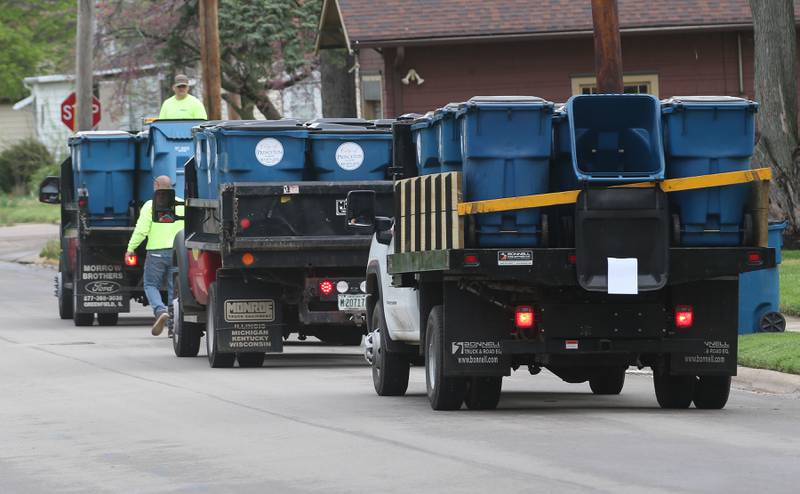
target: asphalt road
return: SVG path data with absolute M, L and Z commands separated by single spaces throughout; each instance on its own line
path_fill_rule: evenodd
M 488 412 L 433 412 L 426 401 L 423 370 L 414 368 L 407 398 L 379 398 L 373 393 L 370 372 L 355 348 L 333 348 L 307 342 L 290 344 L 285 354 L 270 356 L 262 369 L 210 369 L 204 356 L 185 360 L 173 356 L 169 339 L 150 337 L 146 310 L 121 319 L 122 326 L 78 328 L 58 319 L 52 288 L 52 270 L 0 261 L 0 492 L 256 492 L 494 492 L 796 492 L 800 461 L 800 400 L 797 395 L 767 395 L 735 389 L 727 408 L 721 411 L 661 411 L 656 405 L 650 375 L 629 374 L 622 396 L 593 397 L 586 384 L 570 385 L 545 372 L 535 377 L 521 371 L 506 380 L 499 410 Z

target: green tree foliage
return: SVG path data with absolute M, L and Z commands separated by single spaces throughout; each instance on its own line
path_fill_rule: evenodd
M 72 64 L 76 14 L 76 5 L 74 0 L 30 0 L 22 1 L 0 0 L 0 101 L 13 101 L 23 98 L 26 92 L 22 82 L 24 77 L 58 72 L 69 68 Z
M 28 194 L 31 190 L 31 178 L 40 170 L 53 171 L 53 157 L 44 145 L 35 139 L 26 139 L 17 143 L 0 153 L 0 190 L 18 195 Z
M 268 98 L 268 91 L 276 89 L 283 89 L 304 80 L 318 65 L 313 46 L 322 0 L 219 0 L 220 53 L 223 89 L 241 96 L 241 105 L 234 105 L 242 118 L 252 118 L 254 106 L 269 118 L 280 118 L 280 114 Z M 156 1 L 106 0 L 100 2 L 100 23 L 105 36 L 116 43 L 118 61 L 110 64 L 119 67 L 130 67 L 156 62 L 169 62 L 177 72 L 198 65 L 200 53 L 198 27 L 198 0 L 166 0 Z
M 322 2 L 318 0 L 264 0 L 249 2 L 234 0 L 221 0 L 219 18 L 223 87 L 227 90 L 242 95 L 242 113 L 248 114 L 247 103 L 252 101 L 267 118 L 281 118 L 267 96 L 269 89 L 283 89 L 305 79 L 318 64 L 313 56 L 314 42 Z

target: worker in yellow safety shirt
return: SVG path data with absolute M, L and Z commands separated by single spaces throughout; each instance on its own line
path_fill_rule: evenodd
M 207 113 L 201 101 L 189 93 L 190 82 L 188 76 L 181 74 L 175 76 L 172 88 L 175 94 L 163 102 L 158 119 L 190 119 L 203 120 L 207 119 Z
M 165 325 L 169 322 L 169 315 L 167 307 L 161 297 L 160 288 L 166 281 L 168 298 L 166 303 L 172 303 L 173 297 L 173 282 L 172 271 L 173 244 L 176 234 L 184 228 L 184 221 L 180 220 L 170 223 L 158 223 L 152 221 L 152 200 L 148 200 L 141 208 L 139 217 L 127 247 L 126 256 L 133 255 L 135 250 L 147 238 L 147 253 L 144 268 L 143 281 L 144 291 L 149 304 L 153 309 L 155 321 L 151 331 L 152 335 L 157 336 L 161 334 Z M 170 178 L 166 176 L 159 176 L 154 181 L 154 190 L 172 188 Z M 178 205 L 176 209 L 176 215 L 183 217 L 183 206 Z

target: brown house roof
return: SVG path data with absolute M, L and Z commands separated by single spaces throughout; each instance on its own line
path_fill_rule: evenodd
M 472 39 L 581 35 L 592 32 L 591 0 L 325 0 L 320 25 L 319 48 L 360 46 L 365 47 L 433 43 Z M 746 28 L 751 26 L 752 20 L 748 0 L 618 0 L 621 31 L 626 32 L 657 30 L 673 30 Z M 795 15 L 800 19 L 800 6 L 795 5 Z

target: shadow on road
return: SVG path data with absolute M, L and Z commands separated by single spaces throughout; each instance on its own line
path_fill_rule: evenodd
M 312 353 L 301 353 L 267 354 L 264 361 L 262 368 L 270 368 L 274 369 L 289 368 L 307 368 L 311 369 L 328 368 L 363 368 L 368 367 L 362 356 L 353 354 L 325 353 L 314 352 Z M 202 353 L 196 357 L 188 360 L 207 359 L 206 354 Z M 215 371 L 224 371 L 224 369 L 212 369 Z
M 527 412 L 532 414 L 545 413 L 562 413 L 566 411 L 600 411 L 625 413 L 633 411 L 644 413 L 656 413 L 660 414 L 676 412 L 672 410 L 664 410 L 659 407 L 654 395 L 651 402 L 641 400 L 631 401 L 632 396 L 626 397 L 624 392 L 619 396 L 596 396 L 589 392 L 564 392 L 504 391 L 497 409 L 483 412 L 498 415 L 509 413 L 516 415 Z M 424 392 L 406 393 L 405 398 L 419 406 L 428 406 L 428 399 Z M 702 410 L 691 409 L 679 411 L 681 413 L 708 413 Z M 480 413 L 481 411 L 470 411 L 463 406 L 460 412 Z
M 117 326 L 152 326 L 154 319 L 153 317 L 143 316 L 136 316 L 130 317 L 120 316 Z
M 361 355 L 329 353 L 318 353 L 300 353 L 268 354 L 265 359 L 263 367 L 274 368 L 294 368 L 298 367 L 319 368 L 334 368 L 355 367 L 362 368 L 367 366 L 367 364 Z

